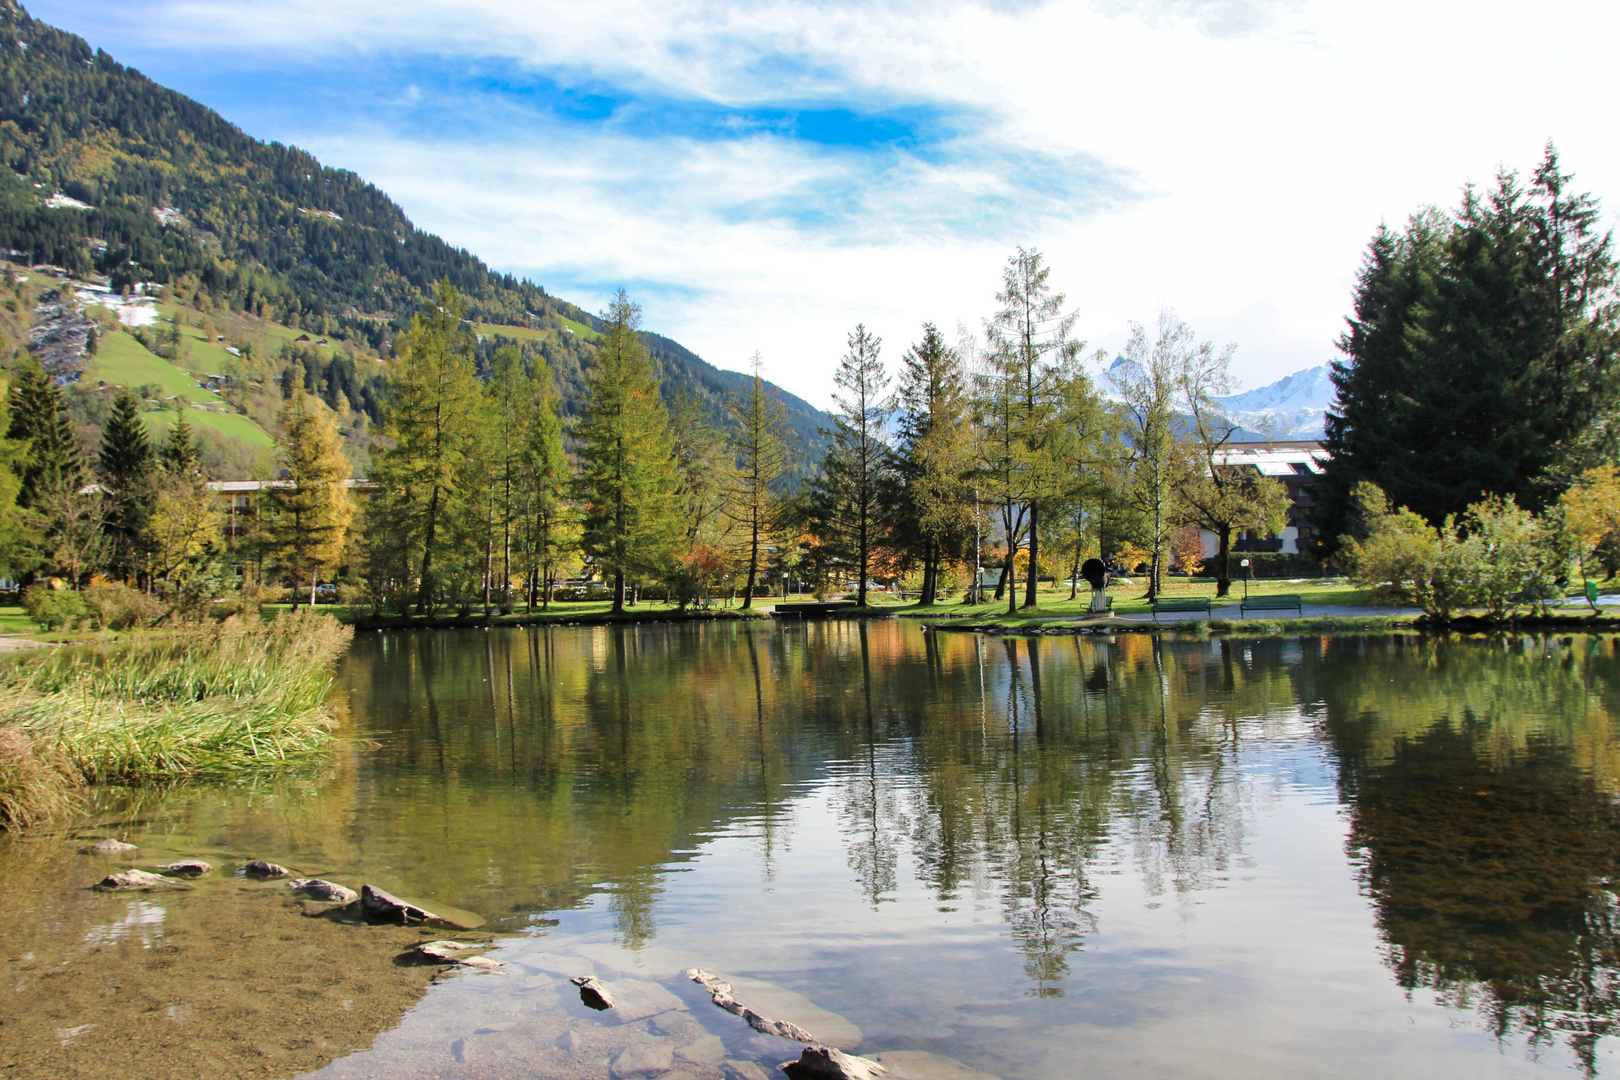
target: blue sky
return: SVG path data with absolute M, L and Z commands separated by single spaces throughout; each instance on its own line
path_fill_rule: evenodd
M 1554 0 L 1537 8 L 1535 24 L 1563 29 L 1529 50 L 1501 27 L 1522 24 L 1525 8 L 1481 2 L 1459 21 L 1451 4 L 1293 0 L 1079 0 L 1069 3 L 601 2 L 595 3 L 169 0 L 37 0 L 28 10 L 221 112 L 255 136 L 298 144 L 379 184 L 422 226 L 593 310 L 621 285 L 644 305 L 647 324 L 733 370 L 759 349 L 772 379 L 822 404 L 847 331 L 861 321 L 884 336 L 894 357 L 928 320 L 972 338 L 991 309 L 1002 263 L 1018 244 L 1042 249 L 1092 348 L 1118 349 L 1130 327 L 1172 306 L 1204 337 L 1238 344 L 1236 375 L 1250 387 L 1331 358 L 1359 256 L 1374 227 L 1429 202 L 1452 203 L 1464 181 L 1487 179 L 1500 163 L 1528 168 L 1551 136 L 1585 188 L 1619 196 L 1620 151 L 1610 148 L 1607 81 L 1616 17 L 1597 5 Z

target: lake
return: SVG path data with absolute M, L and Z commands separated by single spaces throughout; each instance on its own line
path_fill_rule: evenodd
M 927 632 L 903 620 L 362 633 L 336 673 L 345 742 L 329 769 L 241 786 L 102 793 L 75 829 L 0 841 L 0 945 L 10 992 L 0 996 L 0 1070 L 6 1076 L 657 1077 L 679 1080 L 760 1080 L 801 1049 L 716 1007 L 682 969 L 718 972 L 747 1006 L 885 1063 L 898 1080 L 1155 1077 L 1500 1077 L 1611 1071 L 1620 1003 L 1620 654 L 1615 637 L 1373 637 L 1205 640 L 1137 634 L 1020 638 Z M 419 928 L 349 926 L 301 913 L 281 886 L 214 874 L 186 893 L 100 895 L 85 887 L 119 863 L 78 852 L 84 841 L 110 834 L 140 843 L 135 866 L 185 854 L 221 863 L 262 857 L 355 887 L 366 881 L 481 926 L 502 971 L 436 973 L 395 959 L 431 934 Z M 595 975 L 623 995 L 620 1010 L 586 1009 L 568 977 Z

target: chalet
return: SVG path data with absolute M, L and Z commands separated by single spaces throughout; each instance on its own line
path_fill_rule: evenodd
M 1263 536 L 1248 530 L 1233 538 L 1232 552 L 1277 552 L 1289 554 L 1310 554 L 1314 549 L 1316 537 L 1310 513 L 1315 504 L 1314 490 L 1328 456 L 1318 440 L 1229 443 L 1217 460 L 1222 464 L 1248 467 L 1260 474 L 1279 480 L 1287 490 L 1290 504 L 1285 527 L 1280 534 Z M 1206 555 L 1214 556 L 1218 549 L 1218 539 L 1212 531 L 1200 530 Z

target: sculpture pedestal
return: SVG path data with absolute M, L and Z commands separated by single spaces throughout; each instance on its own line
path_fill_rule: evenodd
M 1109 611 L 1109 599 L 1106 589 L 1093 589 L 1091 602 L 1090 611 L 1094 613 L 1105 613 Z

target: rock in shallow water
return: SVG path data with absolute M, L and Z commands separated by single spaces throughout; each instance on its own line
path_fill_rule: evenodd
M 846 1054 L 836 1048 L 820 1046 L 805 1047 L 799 1060 L 781 1063 L 780 1069 L 792 1080 L 873 1080 L 887 1072 L 884 1066 L 867 1058 Z
M 345 887 L 320 879 L 295 879 L 288 883 L 293 891 L 319 901 L 344 904 L 351 903 L 360 898 L 359 894 Z
M 490 948 L 489 943 L 476 943 L 440 940 L 422 943 L 416 947 L 415 952 L 429 959 L 445 962 L 457 962 L 476 952 Z
M 610 1074 L 616 1080 L 665 1072 L 673 1066 L 673 1055 L 669 1046 L 651 1042 L 638 1042 L 627 1047 L 614 1058 L 610 1066 Z
M 903 1050 L 874 1054 L 870 1056 L 888 1070 L 891 1080 L 998 1080 L 994 1076 L 971 1068 L 954 1059 L 924 1051 Z
M 278 864 L 260 860 L 254 860 L 245 864 L 242 869 L 247 876 L 258 878 L 276 878 L 290 876 L 292 871 Z
M 185 890 L 193 888 L 189 884 L 160 875 L 137 869 L 131 869 L 122 872 L 111 874 L 96 884 L 94 888 L 101 891 L 124 891 L 135 890 L 148 891 Z
M 377 887 L 365 883 L 361 890 L 360 897 L 364 911 L 370 917 L 404 924 L 419 923 L 440 918 L 434 914 L 400 899 Z
M 569 980 L 579 987 L 581 1000 L 587 1007 L 600 1011 L 611 1009 L 615 1006 L 615 998 L 602 982 L 593 976 L 580 976 Z
M 136 851 L 138 846 L 120 841 L 109 837 L 85 849 L 87 853 L 102 855 L 113 855 Z
M 187 859 L 177 861 L 160 868 L 167 874 L 175 876 L 193 879 L 198 878 L 212 871 L 213 865 L 201 859 Z

